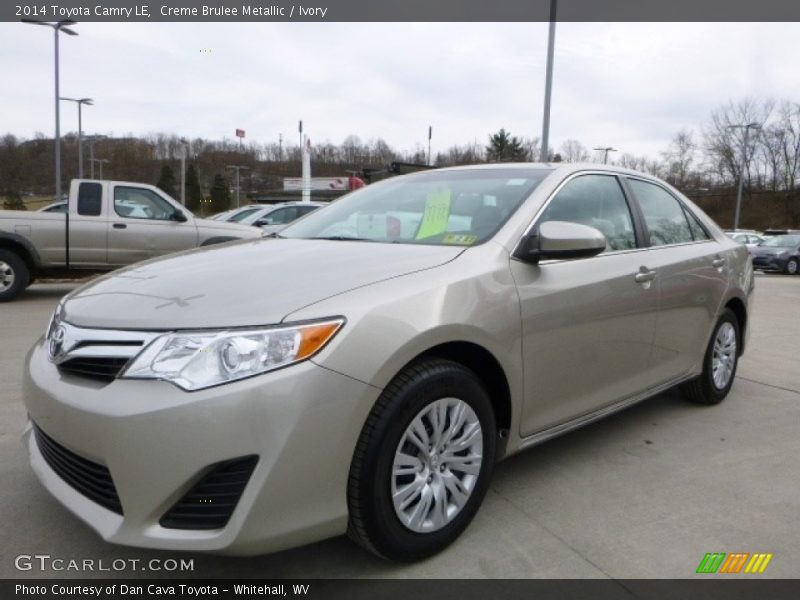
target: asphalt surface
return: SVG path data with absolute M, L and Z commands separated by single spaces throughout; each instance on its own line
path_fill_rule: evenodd
M 342 537 L 281 553 L 251 558 L 234 558 L 146 550 L 109 545 L 47 494 L 30 470 L 20 439 L 26 412 L 20 398 L 20 377 L 25 353 L 43 330 L 59 298 L 74 287 L 68 284 L 36 284 L 17 301 L 0 305 L 0 502 L 0 577 L 164 577 L 164 572 L 140 570 L 150 559 L 193 559 L 194 571 L 167 575 L 192 577 L 389 578 L 691 578 L 706 552 L 766 552 L 775 554 L 763 577 L 800 577 L 800 480 L 797 460 L 800 452 L 800 370 L 796 367 L 800 336 L 800 277 L 758 274 L 749 345 L 730 396 L 717 407 L 698 407 L 685 402 L 677 392 L 665 393 L 618 414 L 508 459 L 497 467 L 491 488 L 479 513 L 464 535 L 444 553 L 421 563 L 400 566 L 373 557 Z M 106 569 L 120 559 L 141 561 L 135 570 L 86 571 L 41 569 L 38 564 L 23 572 L 14 567 L 18 555 L 48 555 L 53 559 L 102 561 Z

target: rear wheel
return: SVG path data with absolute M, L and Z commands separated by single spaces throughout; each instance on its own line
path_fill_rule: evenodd
M 700 376 L 684 384 L 683 390 L 688 399 L 698 404 L 713 405 L 722 401 L 727 395 L 733 383 L 738 362 L 740 343 L 740 326 L 734 313 L 729 309 L 725 309 L 718 321 L 704 357 L 703 370 Z
M 471 371 L 452 361 L 430 359 L 411 365 L 393 380 L 377 402 L 362 431 L 351 466 L 348 488 L 348 501 L 350 516 L 349 535 L 368 550 L 386 558 L 403 561 L 418 560 L 439 552 L 457 538 L 473 518 L 486 492 L 494 462 L 497 432 L 491 402 L 482 384 Z
M 30 278 L 30 273 L 28 268 L 24 261 L 16 254 L 7 250 L 0 249 L 0 302 L 10 301 L 17 297 L 27 286 Z

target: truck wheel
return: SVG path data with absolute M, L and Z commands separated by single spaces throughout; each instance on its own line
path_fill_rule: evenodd
M 24 261 L 16 254 L 7 250 L 0 249 L 0 302 L 10 301 L 17 297 L 26 287 L 30 278 L 30 272 Z

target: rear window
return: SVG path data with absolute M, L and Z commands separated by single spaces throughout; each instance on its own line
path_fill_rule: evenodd
M 79 184 L 78 197 L 78 214 L 84 216 L 99 216 L 102 211 L 102 184 L 91 182 L 83 182 Z

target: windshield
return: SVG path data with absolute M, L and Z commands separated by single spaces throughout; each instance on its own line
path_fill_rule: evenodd
M 347 195 L 281 231 L 280 237 L 313 239 L 360 240 L 371 242 L 468 246 L 478 244 L 491 238 L 535 188 L 552 171 L 548 169 L 499 168 L 492 169 L 433 171 L 398 177 L 366 187 Z
M 770 238 L 762 242 L 760 245 L 766 247 L 795 247 L 800 245 L 800 235 L 783 235 Z

